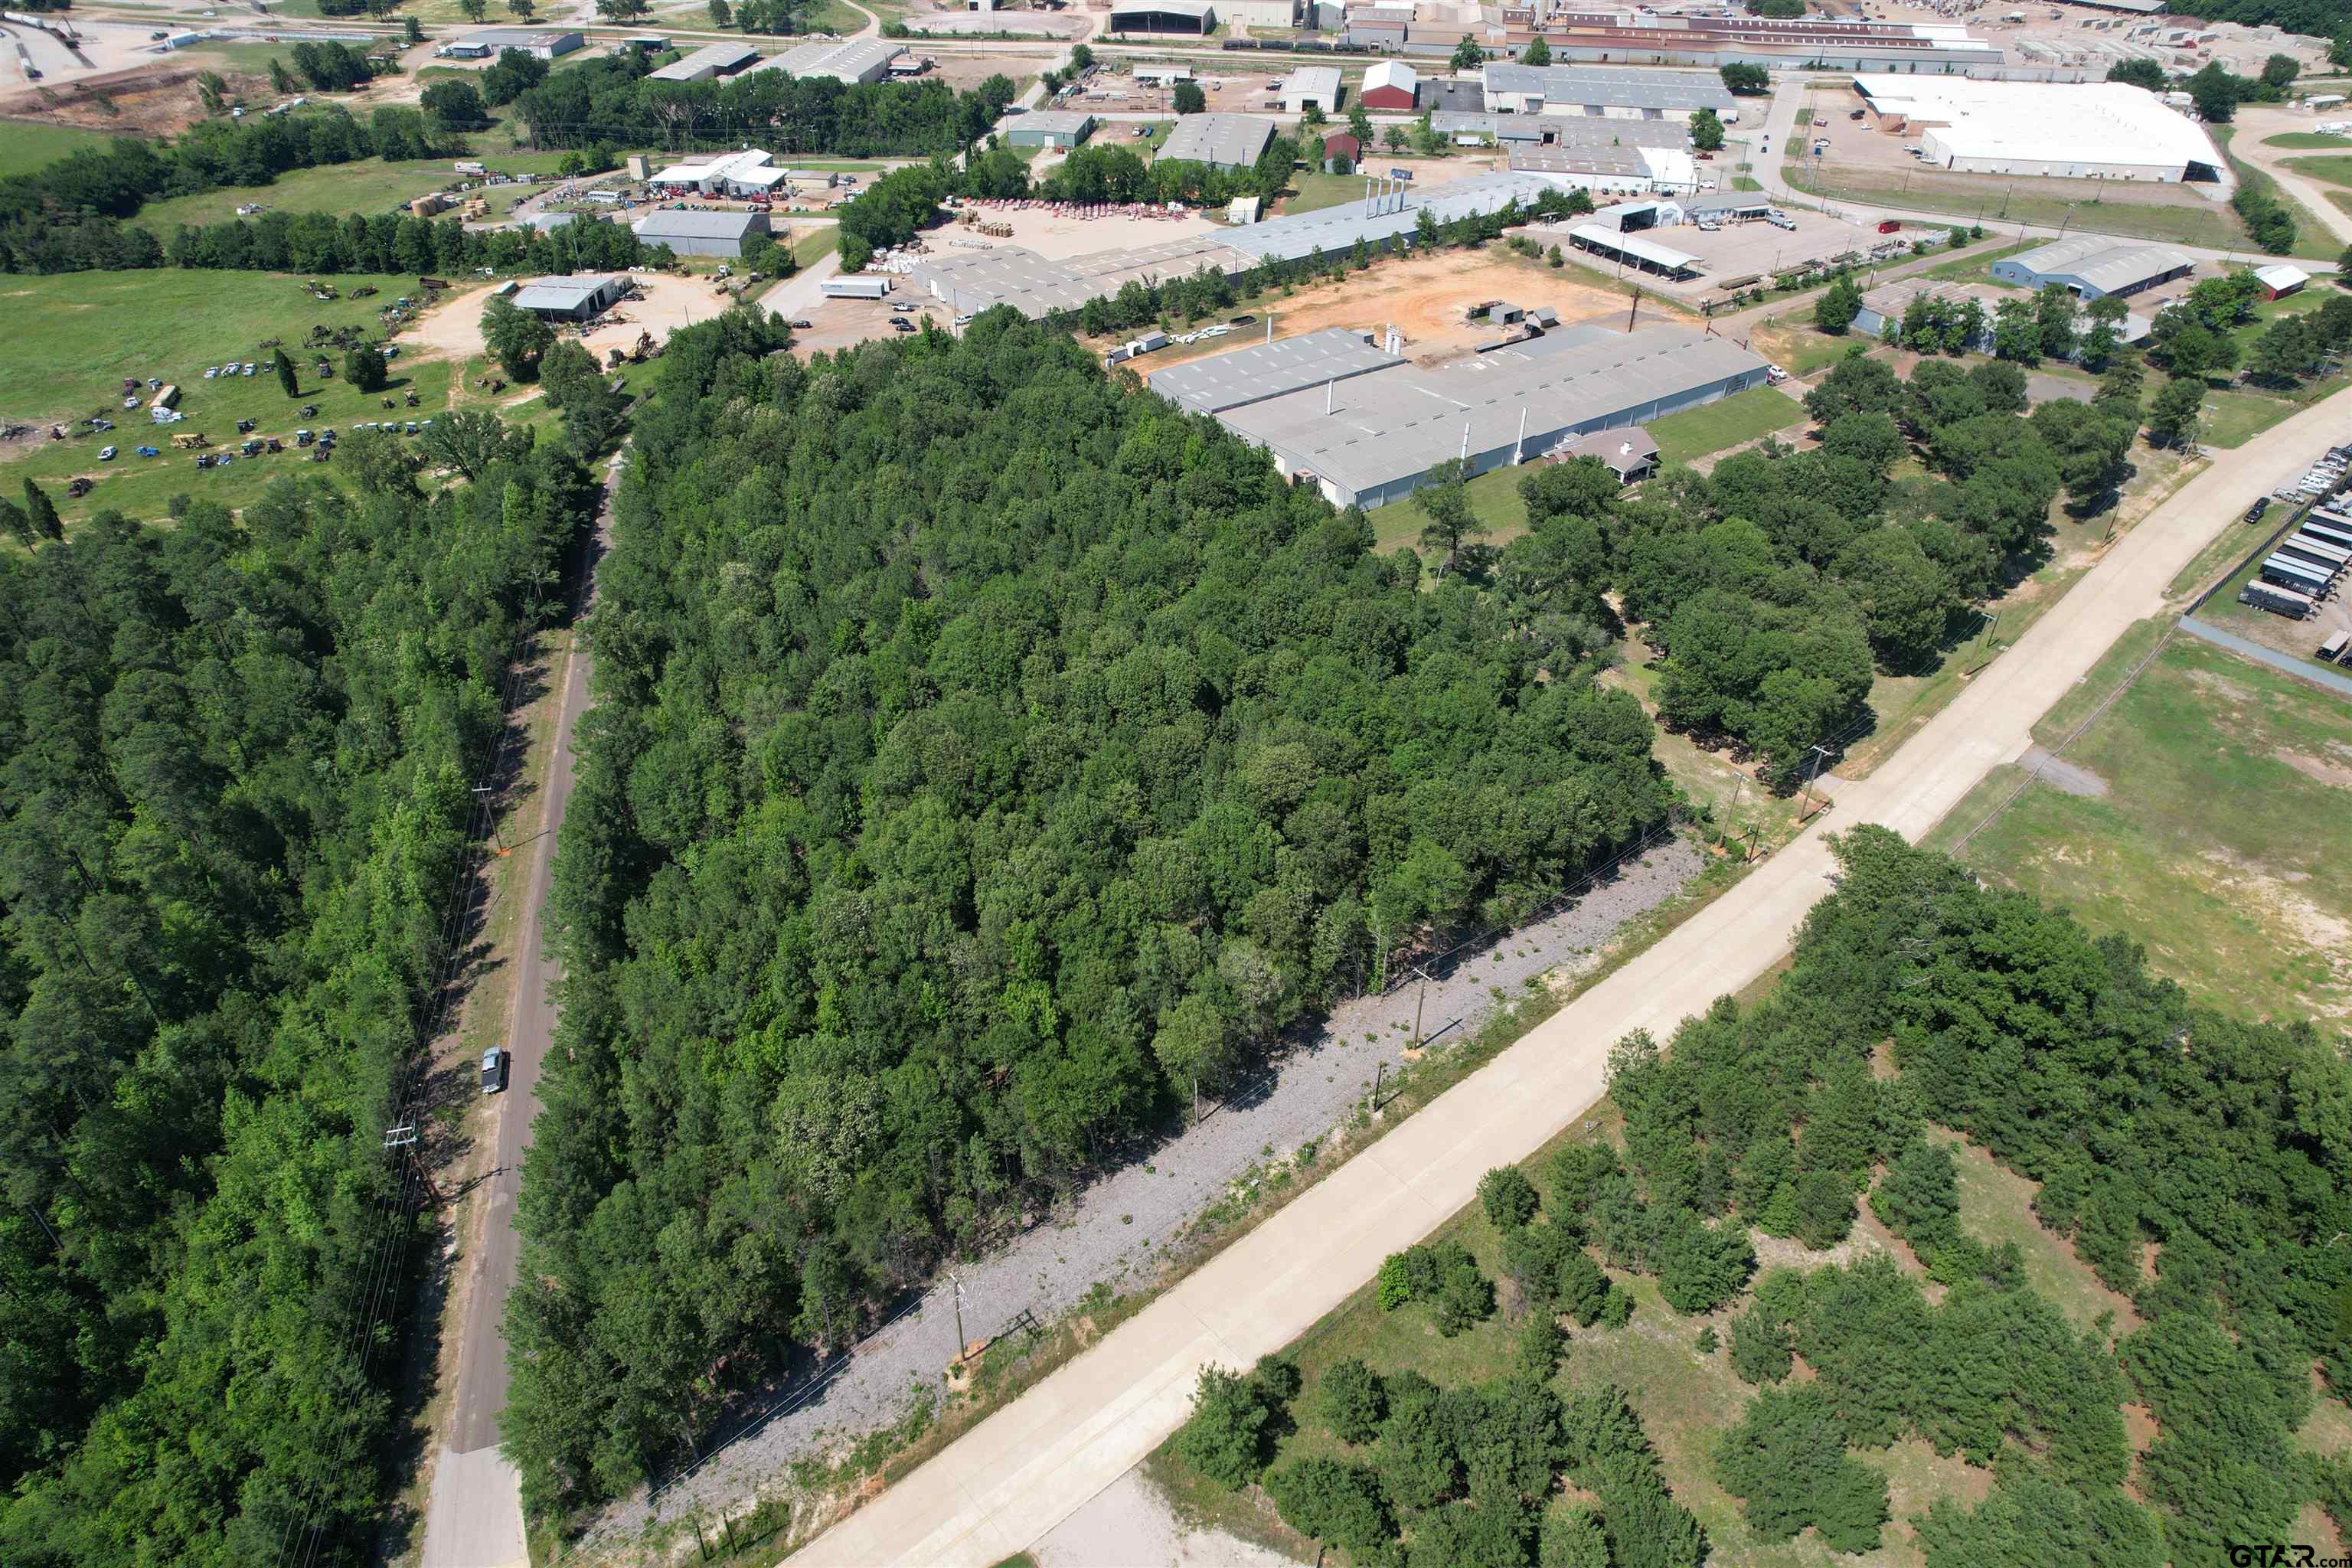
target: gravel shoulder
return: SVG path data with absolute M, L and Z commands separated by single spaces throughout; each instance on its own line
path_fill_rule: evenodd
M 963 1330 L 971 1338 L 992 1337 L 1025 1310 L 1045 1323 L 1076 1307 L 1098 1282 L 1121 1290 L 1146 1284 L 1190 1225 L 1264 1160 L 1328 1133 L 1364 1098 L 1381 1061 L 1395 1068 L 1410 1043 L 1417 1004 L 1425 1037 L 1466 1037 L 1500 994 L 1515 996 L 1539 975 L 1590 964 L 1625 923 L 1665 902 L 1699 873 L 1704 858 L 1685 838 L 1671 838 L 1550 919 L 1497 937 L 1428 984 L 1344 1003 L 1257 1079 L 1178 1135 L 1091 1184 L 989 1258 L 961 1267 Z M 705 1510 L 725 1511 L 801 1458 L 836 1457 L 851 1441 L 899 1417 L 918 1387 L 934 1387 L 959 1348 L 953 1292 L 942 1284 L 858 1347 L 823 1381 L 803 1381 L 786 1394 L 783 1407 L 713 1455 L 698 1472 L 649 1503 L 643 1496 L 611 1509 L 598 1528 L 600 1541 L 622 1540 L 637 1527 Z

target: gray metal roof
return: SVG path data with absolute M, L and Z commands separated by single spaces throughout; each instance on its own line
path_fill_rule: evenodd
M 1509 165 L 1515 171 L 1557 174 L 1583 174 L 1646 178 L 1652 174 L 1640 145 L 1602 145 L 1578 143 L 1563 145 L 1516 144 L 1509 150 Z
M 1171 366 L 1147 377 L 1151 389 L 1192 412 L 1209 415 L 1331 382 L 1397 368 L 1409 362 L 1382 353 L 1356 330 L 1330 328 L 1305 335 L 1262 343 Z
M 651 239 L 670 237 L 709 238 L 740 238 L 752 232 L 765 230 L 767 221 L 765 214 L 689 209 L 658 208 L 638 219 L 632 228 L 640 237 Z
M 756 48 L 743 44 L 720 43 L 705 46 L 683 56 L 678 60 L 648 74 L 652 80 L 692 80 L 700 76 L 733 69 L 757 58 Z
M 1114 0 L 1111 15 L 1115 27 L 1117 17 L 1122 15 L 1148 14 L 1181 15 L 1205 21 L 1213 14 L 1213 6 L 1206 0 Z
M 1587 248 L 1617 254 L 1675 271 L 1696 270 L 1702 258 L 1591 223 L 1576 225 L 1570 231 L 1570 237 Z
M 1592 68 L 1570 66 L 1530 67 L 1509 63 L 1490 63 L 1484 68 L 1487 93 L 1538 94 L 1546 103 L 1667 110 L 1732 109 L 1736 102 L 1717 73 L 1709 71 Z
M 1637 425 L 1591 432 L 1573 439 L 1566 448 L 1572 457 L 1592 457 L 1622 476 L 1659 457 L 1659 447 L 1650 433 Z
M 609 288 L 612 279 L 602 277 L 552 278 L 536 280 L 526 285 L 513 296 L 513 304 L 523 309 L 576 310 Z
M 1447 110 L 1431 111 L 1432 130 L 1444 136 L 1465 132 L 1488 134 L 1503 142 L 1539 142 L 1546 129 L 1545 117 Z
M 850 40 L 821 40 L 798 46 L 783 54 L 765 59 L 750 68 L 753 71 L 781 70 L 795 76 L 838 75 L 845 78 L 861 77 L 877 66 L 886 64 L 904 50 L 904 44 L 886 39 L 854 39 Z
M 553 30 L 531 28 L 491 28 L 478 30 L 463 36 L 456 41 L 461 46 L 477 45 L 496 47 L 522 47 L 551 45 L 567 37 L 577 37 L 578 34 L 567 29 Z
M 1254 164 L 1271 141 L 1275 129 L 1273 121 L 1238 114 L 1202 113 L 1178 117 L 1171 133 L 1157 155 L 1159 161 L 1183 160 L 1229 167 L 1246 167 Z
M 1555 346 L 1539 338 L 1433 373 L 1415 366 L 1339 383 L 1329 415 L 1320 385 L 1230 410 L 1220 418 L 1240 435 L 1282 451 L 1292 462 L 1359 493 L 1410 479 L 1463 449 L 1480 454 L 1512 445 L 1524 420 L 1529 438 L 1560 431 L 1612 428 L 1639 422 L 1660 402 L 1679 400 L 1737 377 L 1762 373 L 1764 361 L 1728 340 L 1675 330 L 1654 329 Z
M 1341 71 L 1335 66 L 1306 65 L 1294 68 L 1277 89 L 1279 97 L 1307 96 L 1328 100 L 1336 98 L 1341 87 Z
M 1008 132 L 1024 131 L 1044 134 L 1076 136 L 1084 134 L 1096 122 L 1092 113 L 1079 110 L 1035 110 L 1019 117 L 1006 128 Z
M 2184 251 L 2165 246 L 2120 244 L 2099 236 L 2053 243 L 2020 255 L 2013 259 L 2019 268 L 2039 274 L 2075 277 L 2104 292 L 2113 292 L 2195 265 L 2194 259 Z
M 1553 186 L 1539 176 L 1492 173 L 1447 183 L 1423 193 L 1408 193 L 1399 209 L 1370 215 L 1361 200 L 1145 247 L 1121 248 L 1052 261 L 1021 247 L 1001 246 L 983 251 L 919 259 L 910 278 L 918 288 L 940 287 L 940 296 L 967 310 L 1006 302 L 1034 319 L 1114 293 L 1129 279 L 1151 283 L 1191 274 L 1204 267 L 1229 276 L 1247 271 L 1263 259 L 1301 259 L 1319 249 L 1328 255 L 1351 249 L 1358 238 L 1375 244 L 1414 230 L 1423 207 L 1440 223 L 1496 212 L 1515 200 L 1525 205 Z

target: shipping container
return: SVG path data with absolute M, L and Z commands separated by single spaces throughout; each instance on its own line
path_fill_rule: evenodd
M 821 292 L 824 297 L 876 300 L 886 298 L 893 286 L 888 277 L 851 276 L 830 279 L 822 281 Z

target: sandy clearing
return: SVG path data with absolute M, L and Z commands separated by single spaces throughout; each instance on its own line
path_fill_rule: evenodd
M 635 276 L 644 299 L 625 300 L 579 339 L 602 359 L 607 347 L 632 348 L 641 332 L 652 332 L 657 343 L 665 342 L 672 331 L 698 321 L 708 321 L 727 307 L 709 276 L 675 276 L 647 273 Z M 417 318 L 399 338 L 404 354 L 466 359 L 482 353 L 480 316 L 496 284 L 485 283 L 452 292 L 438 305 Z M 571 336 L 574 329 L 560 327 L 558 331 Z
M 1500 336 L 1499 328 L 1463 319 L 1465 305 L 1499 299 L 1531 307 L 1549 305 L 1567 325 L 1605 317 L 1622 327 L 1627 301 L 1622 295 L 1498 254 L 1448 251 L 1428 256 L 1385 259 L 1368 272 L 1351 275 L 1344 283 L 1307 289 L 1272 308 L 1277 336 L 1288 336 L 1334 326 L 1376 330 L 1392 322 L 1404 335 L 1409 355 L 1424 363 L 1455 354 Z
M 1161 1495 L 1136 1470 L 1129 1471 L 1062 1523 L 1030 1551 L 1041 1568 L 1097 1568 L 1113 1563 L 1139 1568 L 1294 1568 L 1291 1560 L 1280 1553 L 1242 1541 L 1221 1531 L 1195 1529 L 1179 1521 Z
M 1218 231 L 1226 226 L 1198 211 L 1145 216 L 1118 208 L 1104 216 L 1089 217 L 1018 203 L 974 201 L 967 205 L 986 221 L 1009 225 L 1013 232 L 1009 238 L 988 237 L 988 244 L 1022 247 L 1051 260 L 1120 248 L 1150 246 Z M 950 223 L 926 232 L 927 249 L 935 254 L 974 247 L 950 245 L 950 240 L 982 238 L 961 223 Z

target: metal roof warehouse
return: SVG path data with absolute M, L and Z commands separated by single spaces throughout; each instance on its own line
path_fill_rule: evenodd
M 1178 117 L 1172 132 L 1158 154 L 1158 161 L 1191 161 L 1227 168 L 1251 167 L 1265 150 L 1275 133 L 1273 121 L 1237 114 L 1202 113 Z
M 1203 267 L 1236 278 L 1265 260 L 1290 260 L 1350 250 L 1359 240 L 1378 247 L 1413 232 L 1424 209 L 1437 224 L 1500 211 L 1514 201 L 1525 206 L 1557 184 L 1536 175 L 1496 173 L 1468 177 L 1420 192 L 1362 200 L 1145 247 L 1116 249 L 1062 259 L 1049 259 L 1021 247 L 999 246 L 983 251 L 921 258 L 913 267 L 908 281 L 965 314 L 1006 303 L 1033 320 L 1114 294 L 1129 279 L 1153 283 L 1194 273 Z
M 531 281 L 512 297 L 515 307 L 541 314 L 583 320 L 599 313 L 618 300 L 628 286 L 626 277 L 552 277 Z
M 1194 413 L 1211 416 L 1329 382 L 1395 368 L 1401 362 L 1367 341 L 1362 332 L 1342 328 L 1329 328 L 1297 337 L 1283 339 L 1171 366 L 1149 375 L 1150 389 Z
M 698 48 L 672 63 L 649 73 L 649 80 L 692 82 L 709 79 L 715 76 L 738 70 L 757 58 L 757 50 L 749 45 L 719 43 Z
M 1373 507 L 1406 495 L 1447 458 L 1462 458 L 1472 474 L 1542 456 L 1559 443 L 1604 429 L 1633 426 L 1766 383 L 1765 361 L 1724 338 L 1659 328 L 1626 334 L 1601 328 L 1580 328 L 1505 347 L 1434 371 L 1392 358 L 1387 367 L 1326 376 L 1304 388 L 1291 384 L 1305 371 L 1302 363 L 1280 363 L 1264 347 L 1240 352 L 1255 357 L 1222 380 L 1236 383 L 1255 368 L 1272 395 L 1228 405 L 1215 416 L 1235 434 L 1266 447 L 1284 474 L 1294 479 L 1310 475 L 1334 504 Z M 1181 399 L 1230 399 L 1241 389 L 1219 383 L 1220 373 L 1206 367 L 1172 384 Z M 1352 353 L 1333 345 L 1327 363 L 1349 370 L 1358 363 Z
M 1654 116 L 1667 113 L 1688 115 L 1704 107 L 1723 114 L 1737 107 L 1717 72 L 1554 66 L 1538 68 L 1497 61 L 1484 66 L 1484 107 L 1490 111 L 1601 114 L 1609 110 L 1633 110 Z
M 767 213 L 660 208 L 646 215 L 632 226 L 636 237 L 644 243 L 667 245 L 675 254 L 740 258 L 751 236 L 770 233 L 770 221 Z

